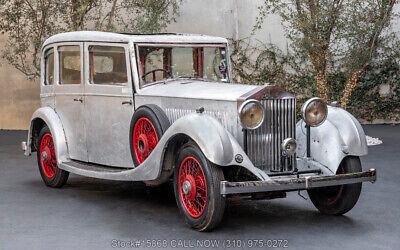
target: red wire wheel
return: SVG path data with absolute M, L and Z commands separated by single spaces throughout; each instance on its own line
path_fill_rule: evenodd
M 182 162 L 180 166 L 178 178 L 179 195 L 185 210 L 191 217 L 196 218 L 200 217 L 204 212 L 206 207 L 207 201 L 207 188 L 206 181 L 204 173 L 200 164 L 194 157 L 188 156 Z
M 135 156 L 139 164 L 145 161 L 145 160 L 155 148 L 158 142 L 158 138 L 156 130 L 153 124 L 148 118 L 142 117 L 136 123 L 134 127 L 133 134 L 133 148 Z
M 49 133 L 47 133 L 43 135 L 40 145 L 40 160 L 42 169 L 44 174 L 47 178 L 51 179 L 55 176 L 57 169 L 57 163 L 53 139 L 52 135 Z

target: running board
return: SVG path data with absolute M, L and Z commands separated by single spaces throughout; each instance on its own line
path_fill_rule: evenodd
M 130 168 L 112 167 L 101 165 L 83 162 L 71 160 L 67 162 L 63 162 L 59 164 L 59 168 L 72 173 L 84 176 L 102 179 L 114 180 L 125 181 L 140 181 L 151 180 L 156 179 L 153 177 L 154 173 L 147 171 L 139 166 L 135 168 Z

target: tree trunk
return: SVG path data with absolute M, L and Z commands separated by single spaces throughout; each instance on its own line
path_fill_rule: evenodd
M 348 103 L 348 102 L 353 90 L 357 85 L 357 84 L 362 72 L 363 72 L 363 68 L 352 73 L 350 77 L 347 79 L 345 87 L 343 96 L 341 99 L 341 107 L 345 109 Z
M 323 52 L 321 53 L 317 53 L 317 55 L 308 55 L 311 61 L 312 65 L 313 68 L 316 75 L 315 77 L 317 90 L 319 97 L 323 99 L 324 101 L 328 102 L 328 94 L 327 73 L 327 54 L 328 54 L 327 50 L 323 50 Z
M 111 31 L 113 26 L 112 24 L 113 24 L 116 8 L 116 5 L 118 0 L 113 0 L 112 8 L 111 9 L 109 13 L 109 18 L 107 26 L 106 25 L 107 31 Z

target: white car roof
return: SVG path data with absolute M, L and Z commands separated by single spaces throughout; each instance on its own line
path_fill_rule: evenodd
M 62 33 L 52 36 L 44 42 L 43 47 L 53 43 L 66 42 L 114 42 L 123 43 L 134 42 L 169 43 L 228 43 L 227 39 L 220 37 L 192 34 L 161 33 L 159 34 L 127 34 L 107 32 L 91 31 L 78 31 L 72 32 Z

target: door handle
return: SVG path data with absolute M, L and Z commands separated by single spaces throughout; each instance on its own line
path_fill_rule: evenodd
M 83 101 L 82 97 L 80 98 L 75 98 L 73 99 L 74 101 L 78 101 L 82 103 Z
M 132 103 L 132 100 L 128 100 L 130 101 L 124 101 L 123 100 L 122 105 L 132 105 L 133 101 Z

